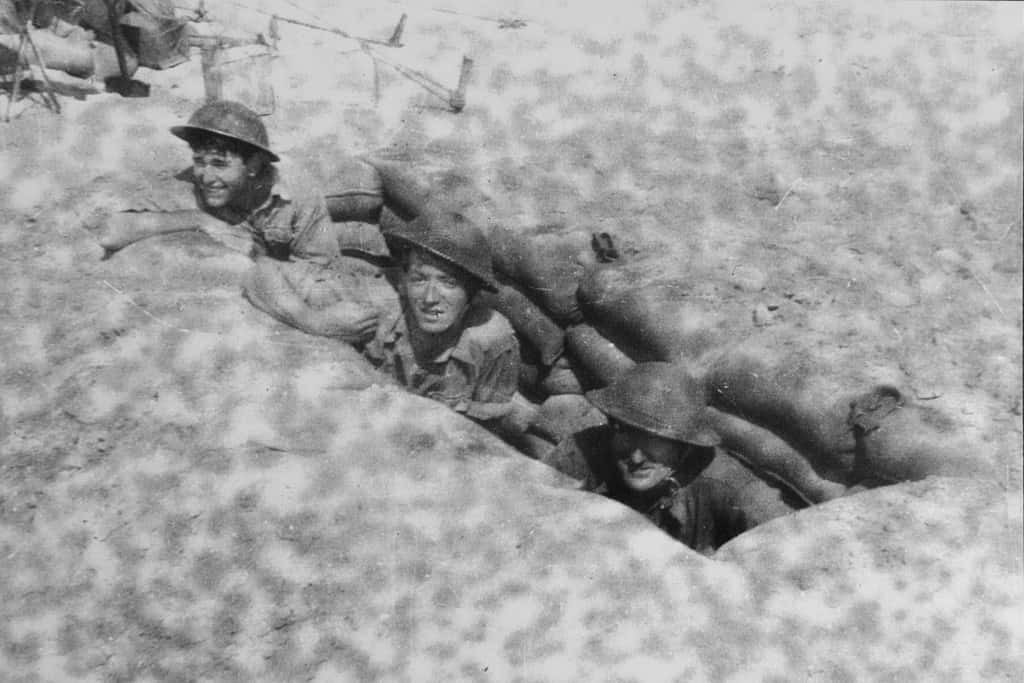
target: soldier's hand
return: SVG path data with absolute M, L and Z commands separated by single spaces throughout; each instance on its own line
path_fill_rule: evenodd
M 539 413 L 538 406 L 533 404 L 520 394 L 517 391 L 510 402 L 510 408 L 509 413 L 505 416 L 504 421 L 508 428 L 514 431 L 514 433 L 526 433 L 537 421 Z
M 121 229 L 116 224 L 112 225 L 112 213 L 99 208 L 94 208 L 85 215 L 80 223 L 80 227 L 91 234 L 98 244 L 103 248 L 104 252 L 102 259 L 108 258 L 128 244 L 120 233 Z
M 89 212 L 82 222 L 83 229 L 90 232 L 104 251 L 103 260 L 127 246 L 150 237 L 198 229 L 199 223 L 196 218 L 199 212 L 193 211 L 159 212 L 141 211 L 120 211 L 112 212 L 99 209 Z
M 366 342 L 373 337 L 378 325 L 378 314 L 372 309 L 360 304 L 349 302 L 339 302 L 317 310 L 312 314 L 309 323 L 309 331 L 319 335 L 338 338 L 350 343 Z

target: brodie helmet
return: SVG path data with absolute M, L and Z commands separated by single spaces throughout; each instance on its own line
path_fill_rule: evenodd
M 410 247 L 422 249 L 457 267 L 479 281 L 484 288 L 495 292 L 497 288 L 492 265 L 492 255 L 488 240 L 477 225 L 458 212 L 428 209 L 409 222 L 403 222 L 383 234 L 393 252 Z
M 171 133 L 187 142 L 191 142 L 195 134 L 202 132 L 216 134 L 248 145 L 266 154 L 274 162 L 279 161 L 279 157 L 269 149 L 269 142 L 266 128 L 258 115 L 246 106 L 238 102 L 227 100 L 213 100 L 203 105 L 192 114 L 187 124 L 175 126 L 170 129 Z
M 625 373 L 609 386 L 588 392 L 586 398 L 610 418 L 660 437 L 700 446 L 714 446 L 721 443 L 721 438 L 708 422 L 705 410 L 707 405 L 705 390 L 696 380 L 677 366 L 662 362 L 640 363 Z

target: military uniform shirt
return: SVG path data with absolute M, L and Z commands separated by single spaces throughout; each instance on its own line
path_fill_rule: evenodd
M 642 513 L 653 523 L 674 538 L 696 551 L 708 554 L 751 526 L 737 498 L 735 490 L 728 484 L 702 474 L 715 457 L 728 457 L 715 448 L 701 449 L 685 462 L 683 466 L 656 488 L 638 496 L 615 484 L 618 478 L 610 448 L 612 441 L 611 426 L 605 425 L 586 429 L 564 439 L 550 452 L 542 457 L 541 461 L 580 481 L 582 489 L 593 491 L 614 499 Z
M 275 167 L 271 172 L 272 185 L 268 199 L 247 214 L 234 208 L 212 209 L 205 206 L 190 167 L 178 175 L 180 179 L 192 182 L 194 198 L 198 207 L 210 215 L 236 228 L 234 237 L 247 233 L 251 239 L 249 253 L 254 256 L 265 255 L 282 260 L 302 260 L 326 265 L 339 256 L 337 226 L 330 221 L 324 198 L 313 191 L 299 197 L 283 180 Z M 225 238 L 230 239 L 230 235 L 213 234 L 215 238 Z M 228 245 L 240 248 L 235 243 Z
M 518 344 L 510 322 L 500 314 L 485 307 L 471 307 L 464 318 L 462 334 L 455 345 L 433 358 L 417 358 L 409 339 L 408 328 L 404 312 L 382 327 L 376 338 L 369 343 L 364 352 L 368 359 L 414 394 L 430 398 L 481 422 L 506 416 L 512 408 L 511 401 L 516 390 L 519 368 Z

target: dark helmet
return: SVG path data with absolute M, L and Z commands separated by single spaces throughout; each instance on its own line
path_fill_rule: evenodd
M 269 142 L 266 128 L 258 115 L 243 104 L 227 100 L 213 100 L 203 105 L 192 114 L 187 124 L 172 127 L 170 131 L 176 136 L 190 143 L 193 135 L 198 132 L 212 133 L 244 143 L 268 155 L 271 161 L 279 161 L 279 157 L 269 149 Z
M 426 210 L 410 222 L 401 222 L 383 235 L 393 250 L 411 247 L 422 249 L 454 265 L 480 282 L 485 289 L 496 291 L 497 287 L 493 274 L 491 249 L 486 237 L 477 225 L 460 213 L 452 211 Z
M 586 393 L 587 399 L 610 418 L 663 438 L 701 446 L 716 446 L 722 441 L 709 422 L 706 411 L 707 397 L 701 384 L 678 366 L 661 362 L 640 363 L 625 373 L 609 386 Z

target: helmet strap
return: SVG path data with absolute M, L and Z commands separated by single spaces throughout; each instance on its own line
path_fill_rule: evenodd
M 668 476 L 653 489 L 647 493 L 651 496 L 656 496 L 656 500 L 646 508 L 645 513 L 649 514 L 657 510 L 666 509 L 671 506 L 675 495 L 682 487 L 674 476 Z

